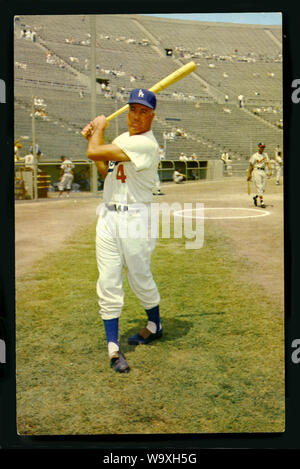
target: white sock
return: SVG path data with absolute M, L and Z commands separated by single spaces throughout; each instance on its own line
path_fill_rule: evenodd
M 117 344 L 113 342 L 109 342 L 108 345 L 108 353 L 110 357 L 116 352 L 119 351 L 119 347 L 118 344 Z
M 147 328 L 150 332 L 155 334 L 157 331 L 157 327 L 155 323 L 151 321 L 148 321 L 146 328 L 147 326 Z M 159 331 L 161 328 L 161 323 L 159 326 Z

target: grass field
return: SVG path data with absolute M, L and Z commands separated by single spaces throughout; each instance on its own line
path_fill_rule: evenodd
M 32 270 L 17 281 L 16 309 L 17 407 L 18 433 L 26 435 L 221 433 L 284 432 L 284 324 L 282 312 L 276 301 L 262 287 L 259 294 L 245 279 L 245 273 L 254 266 L 233 253 L 230 241 L 208 225 L 203 249 L 186 251 L 183 239 L 159 239 L 152 258 L 152 270 L 161 294 L 161 311 L 164 334 L 162 339 L 150 345 L 136 347 L 127 345 L 127 337 L 145 325 L 145 313 L 129 287 L 125 276 L 125 305 L 120 321 L 120 343 L 131 367 L 130 374 L 120 375 L 110 369 L 102 321 L 99 315 L 95 287 L 97 276 L 94 247 L 95 224 L 81 229 L 65 243 L 64 248 L 43 258 Z

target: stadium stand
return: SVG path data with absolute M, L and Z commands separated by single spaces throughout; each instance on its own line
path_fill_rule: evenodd
M 130 90 L 135 87 L 149 87 L 190 60 L 194 60 L 198 66 L 195 72 L 160 93 L 153 129 L 160 145 L 166 148 L 166 158 L 176 160 L 182 152 L 188 155 L 195 153 L 200 160 L 218 159 L 224 150 L 231 151 L 233 161 L 246 161 L 259 141 L 264 141 L 270 151 L 278 144 L 283 145 L 281 28 L 267 26 L 231 25 L 224 23 L 203 23 L 180 20 L 170 20 L 139 15 L 97 15 L 96 59 L 97 95 L 97 113 L 108 115 L 126 103 Z M 15 21 L 15 139 L 24 134 L 31 137 L 33 100 L 42 100 L 44 107 L 35 106 L 35 123 L 36 139 L 43 151 L 43 161 L 55 161 L 63 154 L 77 161 L 86 160 L 85 151 L 86 144 L 79 131 L 91 117 L 90 94 L 90 24 L 88 15 L 20 15 Z M 126 115 L 124 114 L 110 124 L 106 134 L 110 142 L 118 132 L 126 130 Z M 171 136 L 178 126 L 183 129 L 184 135 Z M 241 93 L 245 97 L 242 109 L 238 104 L 238 97 Z M 25 154 L 28 150 L 25 142 L 20 154 Z

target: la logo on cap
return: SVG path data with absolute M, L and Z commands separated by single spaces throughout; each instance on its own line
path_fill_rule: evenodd
M 144 94 L 142 90 L 140 89 L 138 93 L 138 97 L 144 97 Z

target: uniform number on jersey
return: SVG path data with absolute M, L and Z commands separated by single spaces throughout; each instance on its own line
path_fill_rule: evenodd
M 126 179 L 126 174 L 125 176 L 124 168 L 123 164 L 119 164 L 117 170 L 116 179 L 121 180 L 122 183 L 125 183 Z

